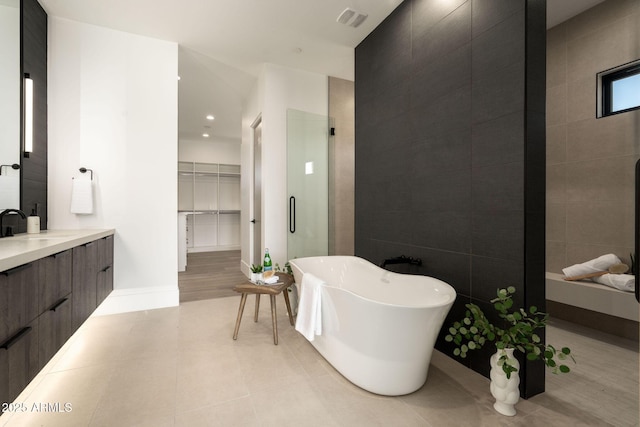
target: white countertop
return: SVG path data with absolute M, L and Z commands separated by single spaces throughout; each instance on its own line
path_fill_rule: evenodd
M 81 230 L 47 230 L 37 234 L 31 234 L 23 233 L 10 237 L 0 238 L 0 271 L 4 271 L 54 254 L 105 237 L 115 234 L 115 229 L 83 229 Z

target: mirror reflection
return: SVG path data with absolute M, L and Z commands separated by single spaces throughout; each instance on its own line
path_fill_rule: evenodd
M 20 40 L 20 0 L 0 0 L 0 62 L 0 165 L 4 165 L 0 169 L 0 210 L 11 208 L 18 209 L 20 205 L 19 195 L 20 191 L 20 170 L 13 165 L 20 165 Z

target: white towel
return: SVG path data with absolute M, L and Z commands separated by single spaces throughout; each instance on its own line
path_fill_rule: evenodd
M 278 282 L 279 278 L 278 276 L 272 276 L 269 278 L 264 280 L 264 283 L 270 285 L 275 284 Z
M 298 331 L 309 341 L 313 341 L 316 335 L 322 335 L 321 298 L 321 291 L 325 283 L 320 279 L 310 273 L 304 273 L 301 284 L 301 291 L 295 328 Z
M 76 214 L 93 214 L 93 181 L 89 179 L 72 179 L 72 186 L 71 205 L 70 212 Z
M 593 273 L 604 271 L 608 270 L 612 265 L 621 263 L 620 259 L 615 254 L 607 254 L 581 264 L 576 264 L 563 269 L 563 272 L 566 277 L 570 277 Z
M 633 292 L 635 291 L 635 276 L 628 274 L 606 274 L 598 277 L 592 278 L 592 280 L 598 283 L 611 287 L 615 288 L 622 291 Z

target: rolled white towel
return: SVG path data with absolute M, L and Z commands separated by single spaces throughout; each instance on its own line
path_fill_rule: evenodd
M 628 274 L 606 274 L 593 278 L 592 280 L 603 285 L 615 288 L 622 291 L 633 292 L 635 291 L 635 276 Z
M 571 277 L 604 271 L 608 270 L 612 265 L 621 263 L 621 261 L 615 254 L 607 254 L 581 264 L 576 264 L 563 269 L 563 272 L 566 277 Z

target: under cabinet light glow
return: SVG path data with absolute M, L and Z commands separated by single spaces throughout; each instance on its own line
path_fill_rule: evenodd
M 33 150 L 33 112 L 34 108 L 33 103 L 33 81 L 28 74 L 25 74 L 24 85 L 24 154 L 26 158 Z

